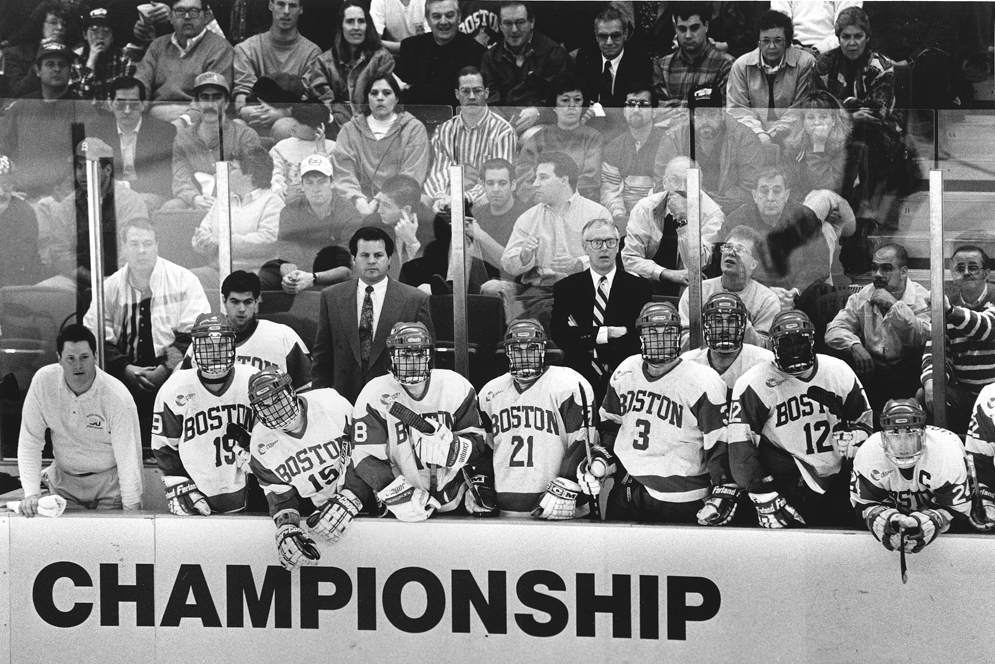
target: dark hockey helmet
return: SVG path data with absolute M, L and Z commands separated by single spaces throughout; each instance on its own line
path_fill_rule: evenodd
M 705 341 L 709 348 L 718 351 L 734 351 L 742 347 L 747 321 L 747 309 L 741 300 L 736 294 L 729 292 L 718 292 L 710 296 L 702 308 L 702 319 Z
M 199 315 L 191 331 L 194 362 L 205 377 L 218 378 L 226 376 L 234 366 L 236 355 L 235 331 L 225 314 L 211 314 Z
M 640 335 L 642 357 L 648 362 L 656 364 L 664 364 L 677 358 L 680 353 L 681 324 L 679 315 L 675 307 L 669 302 L 649 302 L 643 306 L 637 319 L 636 325 Z
M 777 366 L 781 371 L 793 375 L 800 375 L 814 366 L 815 362 L 814 344 L 815 340 L 815 329 L 809 317 L 803 312 L 796 310 L 790 310 L 779 313 L 774 319 L 770 331 L 773 352 Z
M 545 353 L 547 342 L 547 335 L 541 324 L 536 319 L 521 319 L 511 323 L 508 328 L 503 341 L 504 348 L 509 362 L 509 371 L 515 379 L 529 380 L 542 374 L 546 367 L 545 360 Z
M 926 415 L 921 405 L 914 399 L 892 399 L 887 402 L 881 411 L 880 422 L 882 429 L 882 438 L 885 455 L 899 468 L 912 468 L 924 453 L 924 438 L 926 422 Z
M 434 340 L 422 322 L 401 322 L 395 324 L 389 333 L 386 344 L 391 358 L 391 371 L 396 380 L 402 384 L 413 385 L 421 383 L 429 379 L 434 348 Z
M 255 374 L 249 381 L 249 401 L 257 419 L 268 428 L 276 430 L 287 430 L 292 426 L 302 410 L 290 376 L 278 368 L 270 367 Z

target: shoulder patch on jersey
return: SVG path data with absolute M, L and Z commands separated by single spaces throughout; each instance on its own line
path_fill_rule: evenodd
M 895 469 L 881 470 L 877 468 L 872 468 L 870 472 L 871 477 L 875 480 L 879 480 L 893 473 Z
M 766 387 L 773 389 L 784 383 L 787 379 L 786 378 L 770 377 L 765 382 Z
M 400 392 L 394 392 L 389 394 L 382 394 L 379 399 L 382 405 L 389 406 L 400 397 Z
M 271 448 L 277 444 L 278 440 L 273 440 L 268 443 L 259 443 L 257 446 L 257 451 L 260 456 L 262 456 Z
M 194 397 L 194 393 L 189 393 L 187 394 L 178 394 L 175 398 L 175 402 L 178 407 L 183 407 L 188 401 Z

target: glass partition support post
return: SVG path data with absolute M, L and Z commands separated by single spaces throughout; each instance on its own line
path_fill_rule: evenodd
M 229 162 L 219 161 L 216 165 L 215 192 L 218 209 L 218 259 L 219 283 L 223 283 L 232 270 L 231 239 L 231 230 L 229 176 Z M 224 299 L 222 295 L 220 300 L 221 311 L 224 311 Z
M 694 349 L 700 347 L 702 343 L 701 308 L 702 291 L 701 266 L 701 227 L 700 202 L 701 198 L 700 177 L 700 169 L 692 168 L 687 171 L 687 240 L 689 264 L 685 266 L 688 272 L 688 306 L 690 335 L 689 342 L 689 348 Z
M 453 288 L 455 363 L 455 371 L 465 377 L 469 377 L 467 318 L 467 280 L 465 255 L 466 247 L 465 233 L 464 182 L 462 166 L 454 166 L 450 168 L 451 224 L 451 243 L 450 262 L 455 261 L 455 265 L 450 265 L 453 269 Z
M 945 370 L 946 366 L 944 292 L 944 250 L 942 216 L 943 184 L 942 170 L 934 169 L 929 174 L 930 228 L 930 289 L 931 295 L 932 369 L 933 395 L 933 413 L 935 425 L 942 428 L 946 426 L 946 383 Z
M 86 164 L 87 200 L 89 236 L 91 290 L 98 330 L 97 329 L 98 342 L 96 346 L 96 356 L 97 364 L 101 369 L 105 369 L 104 337 L 105 325 L 105 306 L 103 284 L 104 271 L 103 234 L 101 188 L 101 161 L 87 159 Z

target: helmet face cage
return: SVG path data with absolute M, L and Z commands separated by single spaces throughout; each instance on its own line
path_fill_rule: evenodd
M 527 319 L 513 322 L 509 327 L 504 340 L 505 351 L 509 364 L 509 372 L 515 379 L 528 380 L 543 374 L 545 367 L 546 334 L 540 323 L 532 319 Z
M 228 374 L 235 364 L 236 354 L 236 346 L 234 330 L 228 323 L 226 317 L 211 315 L 195 323 L 192 333 L 193 356 L 198 368 L 207 377 L 222 377 Z
M 775 362 L 780 370 L 791 375 L 801 375 L 815 365 L 815 353 L 814 348 L 815 330 L 810 320 L 804 313 L 792 310 L 779 314 L 775 318 L 771 327 L 772 350 L 775 357 Z
M 747 318 L 745 306 L 738 297 L 730 293 L 718 293 L 709 298 L 703 308 L 703 324 L 705 341 L 709 348 L 718 351 L 734 351 L 742 347 L 746 328 Z
M 277 370 L 268 369 L 254 376 L 249 386 L 250 403 L 258 420 L 270 429 L 286 431 L 293 425 L 301 411 L 300 403 L 293 388 L 290 376 Z
M 891 400 L 885 404 L 881 414 L 882 439 L 885 455 L 899 468 L 912 468 L 924 453 L 925 413 L 917 402 L 911 399 L 900 400 Z
M 641 344 L 641 353 L 644 360 L 656 364 L 664 364 L 677 358 L 680 353 L 680 344 L 681 328 L 679 315 L 671 303 L 662 303 L 650 302 L 644 306 L 637 321 Z
M 426 328 L 420 323 L 399 323 L 394 326 L 387 341 L 391 362 L 391 373 L 398 382 L 404 385 L 414 385 L 427 381 L 430 375 L 434 343 Z

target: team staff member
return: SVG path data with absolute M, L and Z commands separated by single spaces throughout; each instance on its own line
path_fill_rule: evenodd
M 95 366 L 96 339 L 91 331 L 79 324 L 70 324 L 62 331 L 56 340 L 59 362 L 42 367 L 33 378 L 24 402 L 18 448 L 18 468 L 25 496 L 20 509 L 25 516 L 32 517 L 38 513 L 42 452 L 49 432 L 55 460 L 48 470 L 48 483 L 52 491 L 65 498 L 69 509 L 140 509 L 143 488 L 141 462 L 141 438 L 136 406 L 127 388 L 118 380 Z

